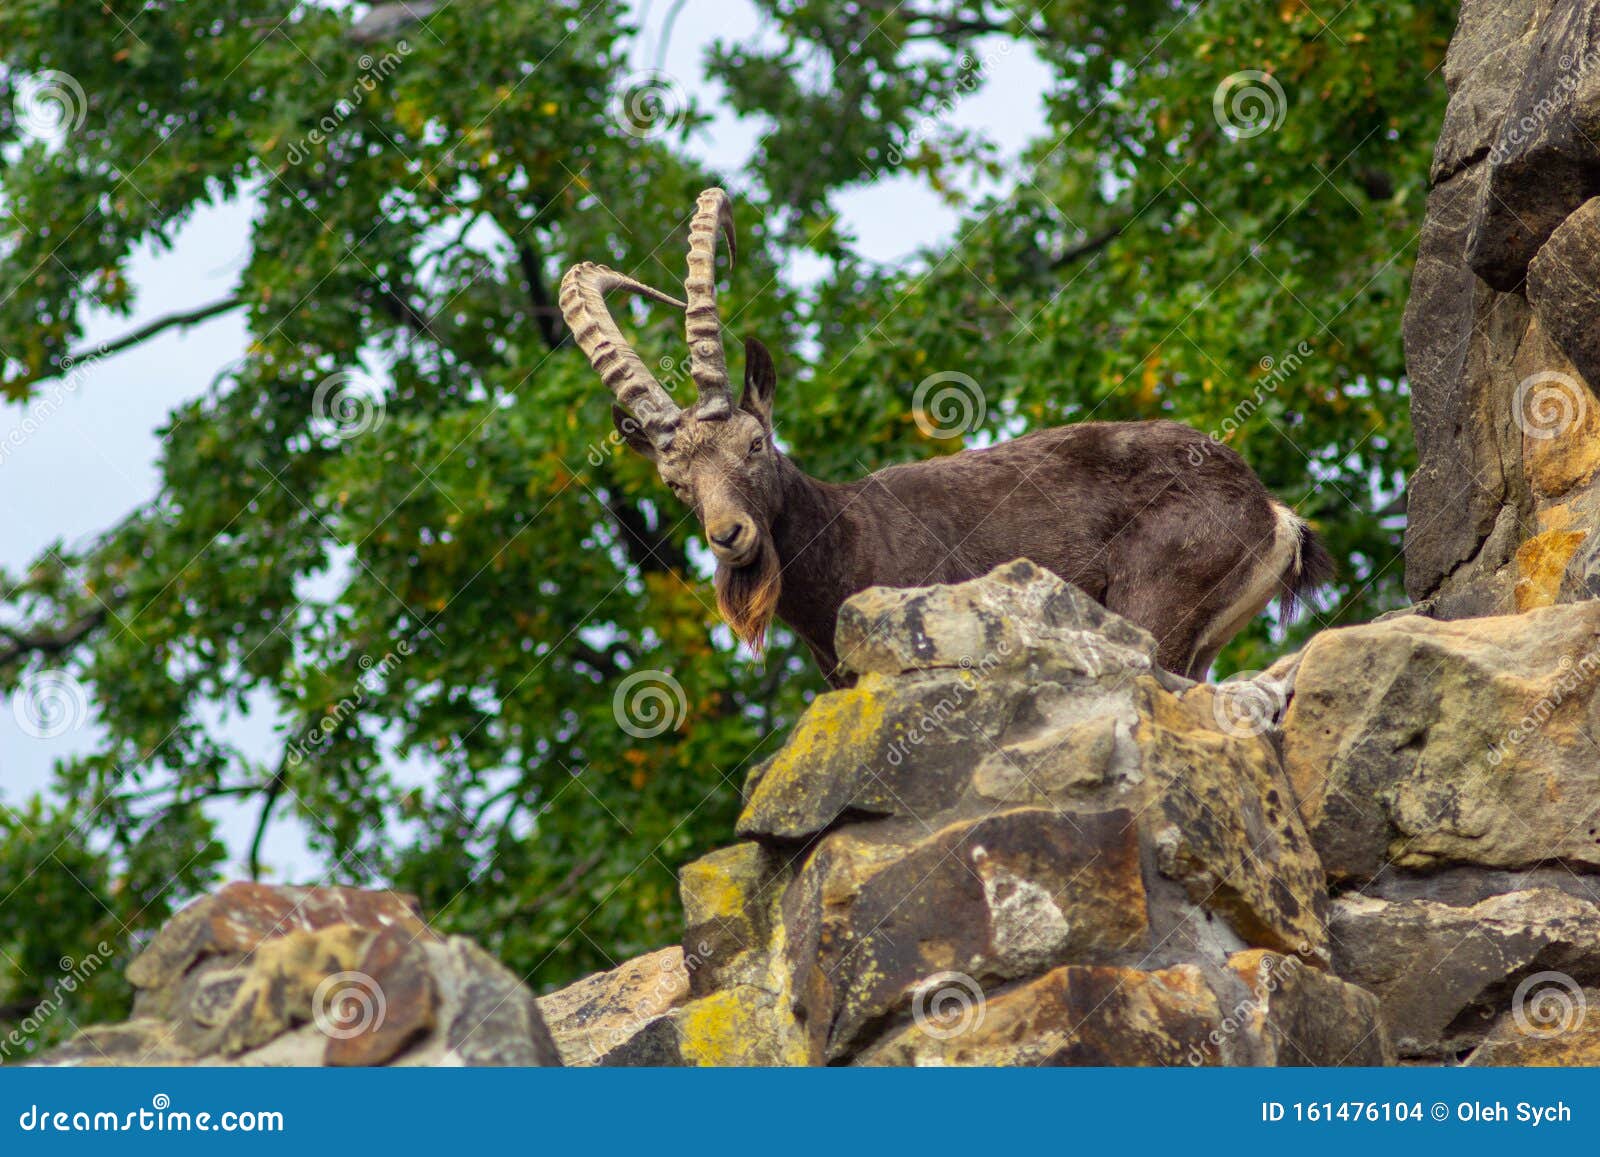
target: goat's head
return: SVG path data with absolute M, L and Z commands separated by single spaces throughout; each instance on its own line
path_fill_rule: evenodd
M 771 530 L 781 510 L 782 489 L 779 456 L 772 439 L 772 404 L 776 375 L 770 353 L 756 340 L 745 342 L 745 388 L 737 405 L 731 395 L 715 292 L 715 251 L 718 232 L 726 237 L 731 262 L 736 249 L 730 201 L 722 189 L 701 193 L 691 224 L 685 303 L 599 265 L 587 262 L 571 268 L 563 279 L 559 301 L 574 338 L 617 400 L 612 413 L 618 432 L 630 447 L 654 462 L 663 481 L 696 514 L 717 563 L 716 582 L 719 609 L 734 630 L 754 651 L 760 649 L 778 600 L 781 569 Z M 696 403 L 680 409 L 622 336 L 604 303 L 605 292 L 624 289 L 684 309 Z

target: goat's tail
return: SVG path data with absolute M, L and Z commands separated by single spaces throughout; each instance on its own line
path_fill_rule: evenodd
M 1280 619 L 1286 625 L 1294 620 L 1298 606 L 1303 603 L 1311 604 L 1316 590 L 1332 581 L 1337 573 L 1337 564 L 1320 539 L 1305 520 L 1283 508 L 1289 530 L 1295 535 L 1294 553 L 1280 580 Z

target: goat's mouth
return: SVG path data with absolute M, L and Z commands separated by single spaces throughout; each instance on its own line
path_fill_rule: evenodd
M 713 547 L 713 554 L 717 561 L 719 568 L 734 570 L 742 570 L 755 565 L 760 561 L 763 551 L 764 537 L 752 538 L 749 545 L 736 550 L 724 550 Z

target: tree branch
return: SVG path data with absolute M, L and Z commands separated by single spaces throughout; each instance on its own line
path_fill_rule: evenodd
M 269 823 L 271 813 L 287 786 L 287 766 L 281 762 L 270 783 L 266 785 L 263 802 L 251 840 L 247 860 L 250 879 L 259 882 L 261 873 L 261 850 Z
M 109 342 L 68 355 L 54 367 L 31 372 L 5 383 L 7 391 L 13 391 L 59 376 L 75 365 L 108 357 L 143 343 L 173 328 L 189 328 L 247 304 L 242 297 L 236 295 L 192 310 L 167 315 Z
M 1050 269 L 1058 270 L 1084 257 L 1089 256 L 1103 249 L 1123 234 L 1130 222 L 1125 221 L 1093 235 L 1084 241 L 1065 250 L 1051 259 Z
M 540 333 L 548 348 L 553 351 L 559 348 L 567 338 L 559 309 L 551 298 L 544 279 L 538 256 L 525 239 L 519 239 L 517 245 L 518 259 L 533 306 L 533 316 Z
M 12 641 L 10 646 L 0 650 L 0 668 L 28 654 L 57 655 L 74 646 L 106 620 L 107 612 L 102 608 L 88 613 L 58 632 L 26 634 L 8 627 L 0 626 L 0 635 Z

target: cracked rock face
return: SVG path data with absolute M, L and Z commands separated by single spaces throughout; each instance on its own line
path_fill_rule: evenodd
M 682 941 L 539 999 L 472 943 L 432 933 L 409 900 L 391 893 L 233 885 L 179 913 L 128 969 L 139 996 L 130 1021 L 86 1030 L 45 1063 L 745 1065 L 1091 1065 L 1588 1064 L 1600 1059 L 1600 751 L 1600 601 L 1554 606 L 1515 616 L 1448 622 L 1410 615 L 1324 633 L 1256 678 L 1206 686 L 1161 679 L 1148 635 L 1082 605 L 1079 594 L 1036 566 L 1011 564 L 968 584 L 937 591 L 865 591 L 852 602 L 863 654 L 920 658 L 818 698 L 781 750 L 749 777 L 738 841 L 681 867 Z M 969 642 L 1015 641 L 1000 662 L 963 664 Z M 970 620 L 984 606 L 1007 612 L 980 630 Z
M 1285 764 L 1303 819 L 1331 880 L 1360 887 L 1401 870 L 1430 873 L 1457 867 L 1515 870 L 1557 861 L 1577 872 L 1600 871 L 1600 764 L 1593 736 L 1600 736 L 1600 602 L 1589 601 L 1516 615 L 1447 623 L 1411 616 L 1321 634 L 1304 651 L 1284 725 Z
M 236 882 L 192 904 L 170 920 L 126 971 L 136 993 L 132 1018 L 122 1024 L 87 1028 L 40 1061 L 51 1065 L 549 1065 L 562 1063 L 531 992 L 506 968 L 464 937 L 439 937 L 421 919 L 413 899 L 395 893 L 335 887 L 299 888 Z
M 1153 663 L 1154 640 L 1046 571 L 1020 561 L 967 584 L 921 590 L 869 590 L 849 601 L 841 618 L 838 651 L 860 676 L 854 687 L 820 696 L 781 750 L 750 776 L 737 844 L 683 868 L 684 960 L 696 959 L 688 1000 L 648 1024 L 601 1063 L 768 1064 L 1376 1064 L 1392 1058 L 1374 997 L 1329 971 L 1325 878 L 1284 776 L 1272 735 L 1292 663 L 1265 682 L 1220 690 L 1166 678 Z
M 1431 173 L 1432 184 L 1405 321 L 1405 344 L 1419 462 L 1410 483 L 1405 551 L 1407 591 L 1437 618 L 1460 618 L 1519 611 L 1595 595 L 1600 579 L 1591 534 L 1600 524 L 1600 404 L 1600 199 L 1600 11 L 1585 0 L 1465 0 L 1444 70 L 1450 98 Z

